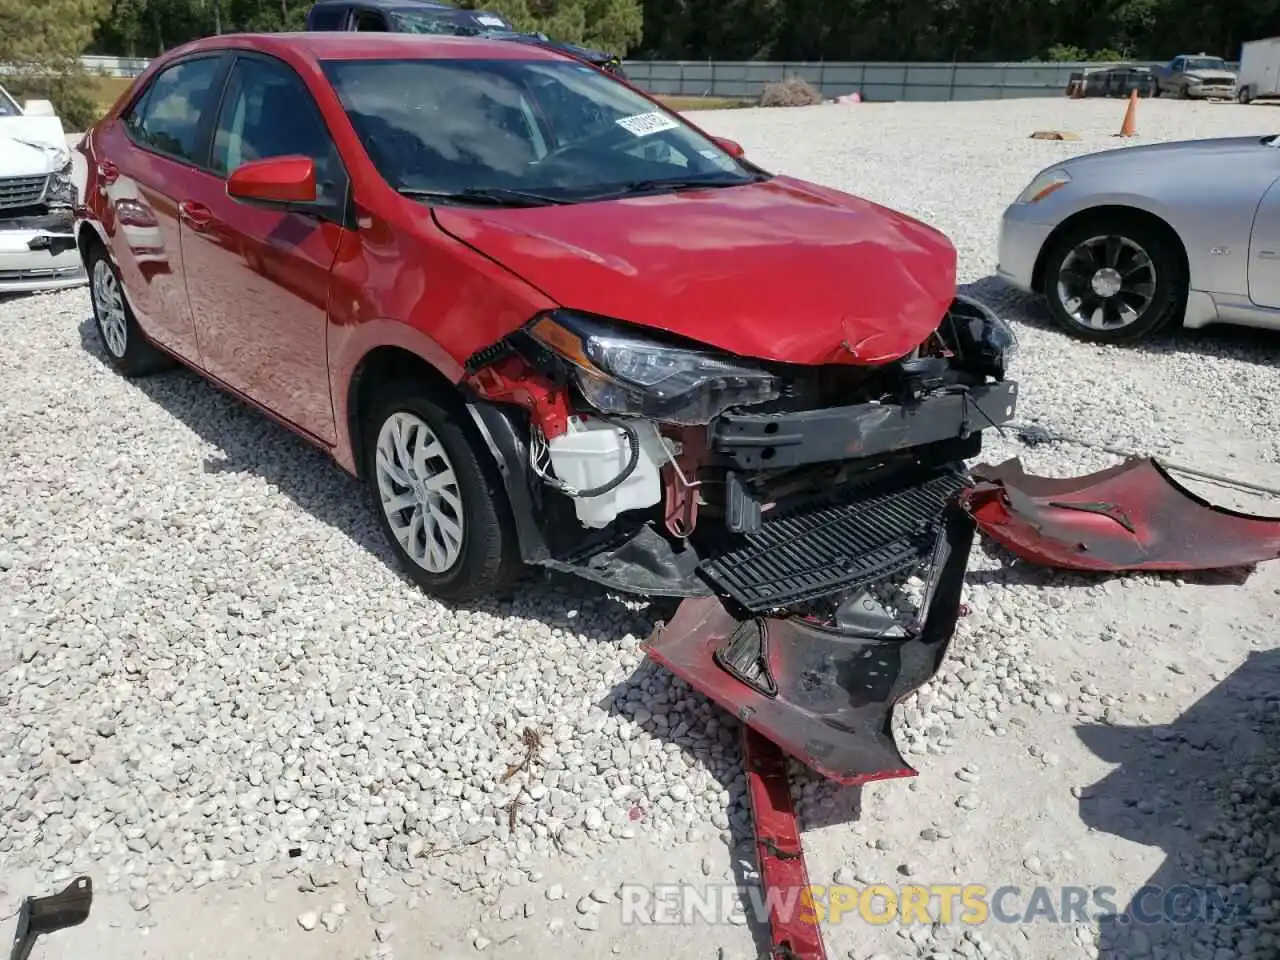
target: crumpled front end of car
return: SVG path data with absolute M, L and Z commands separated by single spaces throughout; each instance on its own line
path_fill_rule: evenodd
M 614 321 L 561 310 L 544 314 L 466 364 L 476 423 L 501 461 L 525 560 L 632 593 L 687 598 L 674 619 L 651 638 L 649 654 L 752 726 L 830 776 L 849 782 L 912 774 L 893 743 L 889 722 L 893 705 L 934 675 L 953 634 L 974 525 L 955 497 L 969 483 L 964 461 L 980 453 L 982 432 L 1013 418 L 1018 386 L 1005 375 L 1017 343 L 1009 327 L 978 302 L 959 297 L 929 336 L 907 355 L 885 365 L 794 365 L 734 356 Z M 917 572 L 924 592 L 914 617 L 892 612 L 874 600 L 878 586 Z
M 51 290 L 81 285 L 87 280 L 74 238 L 74 206 L 76 202 L 76 189 L 72 181 L 72 162 L 68 151 L 62 150 L 53 158 L 50 172 L 0 175 L 0 293 L 18 293 Z

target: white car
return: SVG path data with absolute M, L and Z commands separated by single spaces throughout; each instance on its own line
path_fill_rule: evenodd
M 73 209 L 77 202 L 71 152 L 60 120 L 49 101 L 28 101 L 22 107 L 0 86 L 0 294 L 53 290 L 81 285 L 88 281 L 75 243 Z

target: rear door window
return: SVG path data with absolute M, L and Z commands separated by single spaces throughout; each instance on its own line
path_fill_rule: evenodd
M 204 162 L 201 133 L 212 101 L 217 92 L 214 88 L 222 58 L 215 56 L 182 61 L 159 72 L 143 96 L 137 100 L 124 117 L 124 126 L 131 139 L 141 147 L 201 167 Z
M 365 32 L 390 32 L 387 20 L 380 11 L 361 10 L 356 12 L 354 16 L 352 29 Z
M 347 7 L 335 4 L 333 5 L 317 5 L 313 7 L 308 19 L 308 29 L 315 31 L 342 31 L 346 22 Z

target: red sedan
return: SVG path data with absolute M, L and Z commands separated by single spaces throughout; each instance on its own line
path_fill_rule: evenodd
M 933 558 L 944 506 L 963 482 L 963 460 L 980 449 L 980 431 L 1012 417 L 1015 385 L 1003 376 L 1012 334 L 989 310 L 955 295 L 955 249 L 940 233 L 904 215 L 825 187 L 771 174 L 624 82 L 555 52 L 493 40 L 382 34 L 222 35 L 185 45 L 157 59 L 82 143 L 89 179 L 77 229 L 99 330 L 110 364 L 129 377 L 183 362 L 323 448 L 368 484 L 381 525 L 408 573 L 429 592 L 453 600 L 493 592 L 532 563 L 633 592 L 674 596 L 720 595 L 746 611 L 795 606 L 850 591 Z

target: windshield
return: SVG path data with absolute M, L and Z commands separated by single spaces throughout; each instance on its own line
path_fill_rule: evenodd
M 565 203 L 654 188 L 651 181 L 731 186 L 759 178 L 715 143 L 597 68 L 567 61 L 508 59 L 418 59 L 325 61 L 324 69 L 373 163 L 391 186 L 406 192 L 457 194 L 467 191 L 522 191 Z
M 8 117 L 21 116 L 22 112 L 18 105 L 3 88 L 0 88 L 0 117 Z
M 1202 57 L 1200 58 L 1187 58 L 1185 68 L 1188 71 L 1201 70 L 1225 70 L 1226 66 L 1225 62 L 1222 58 Z
M 488 12 L 461 11 L 447 15 L 413 11 L 391 11 L 390 15 L 393 25 L 393 32 L 442 35 L 475 36 L 491 30 L 512 30 L 511 24 L 499 15 Z

